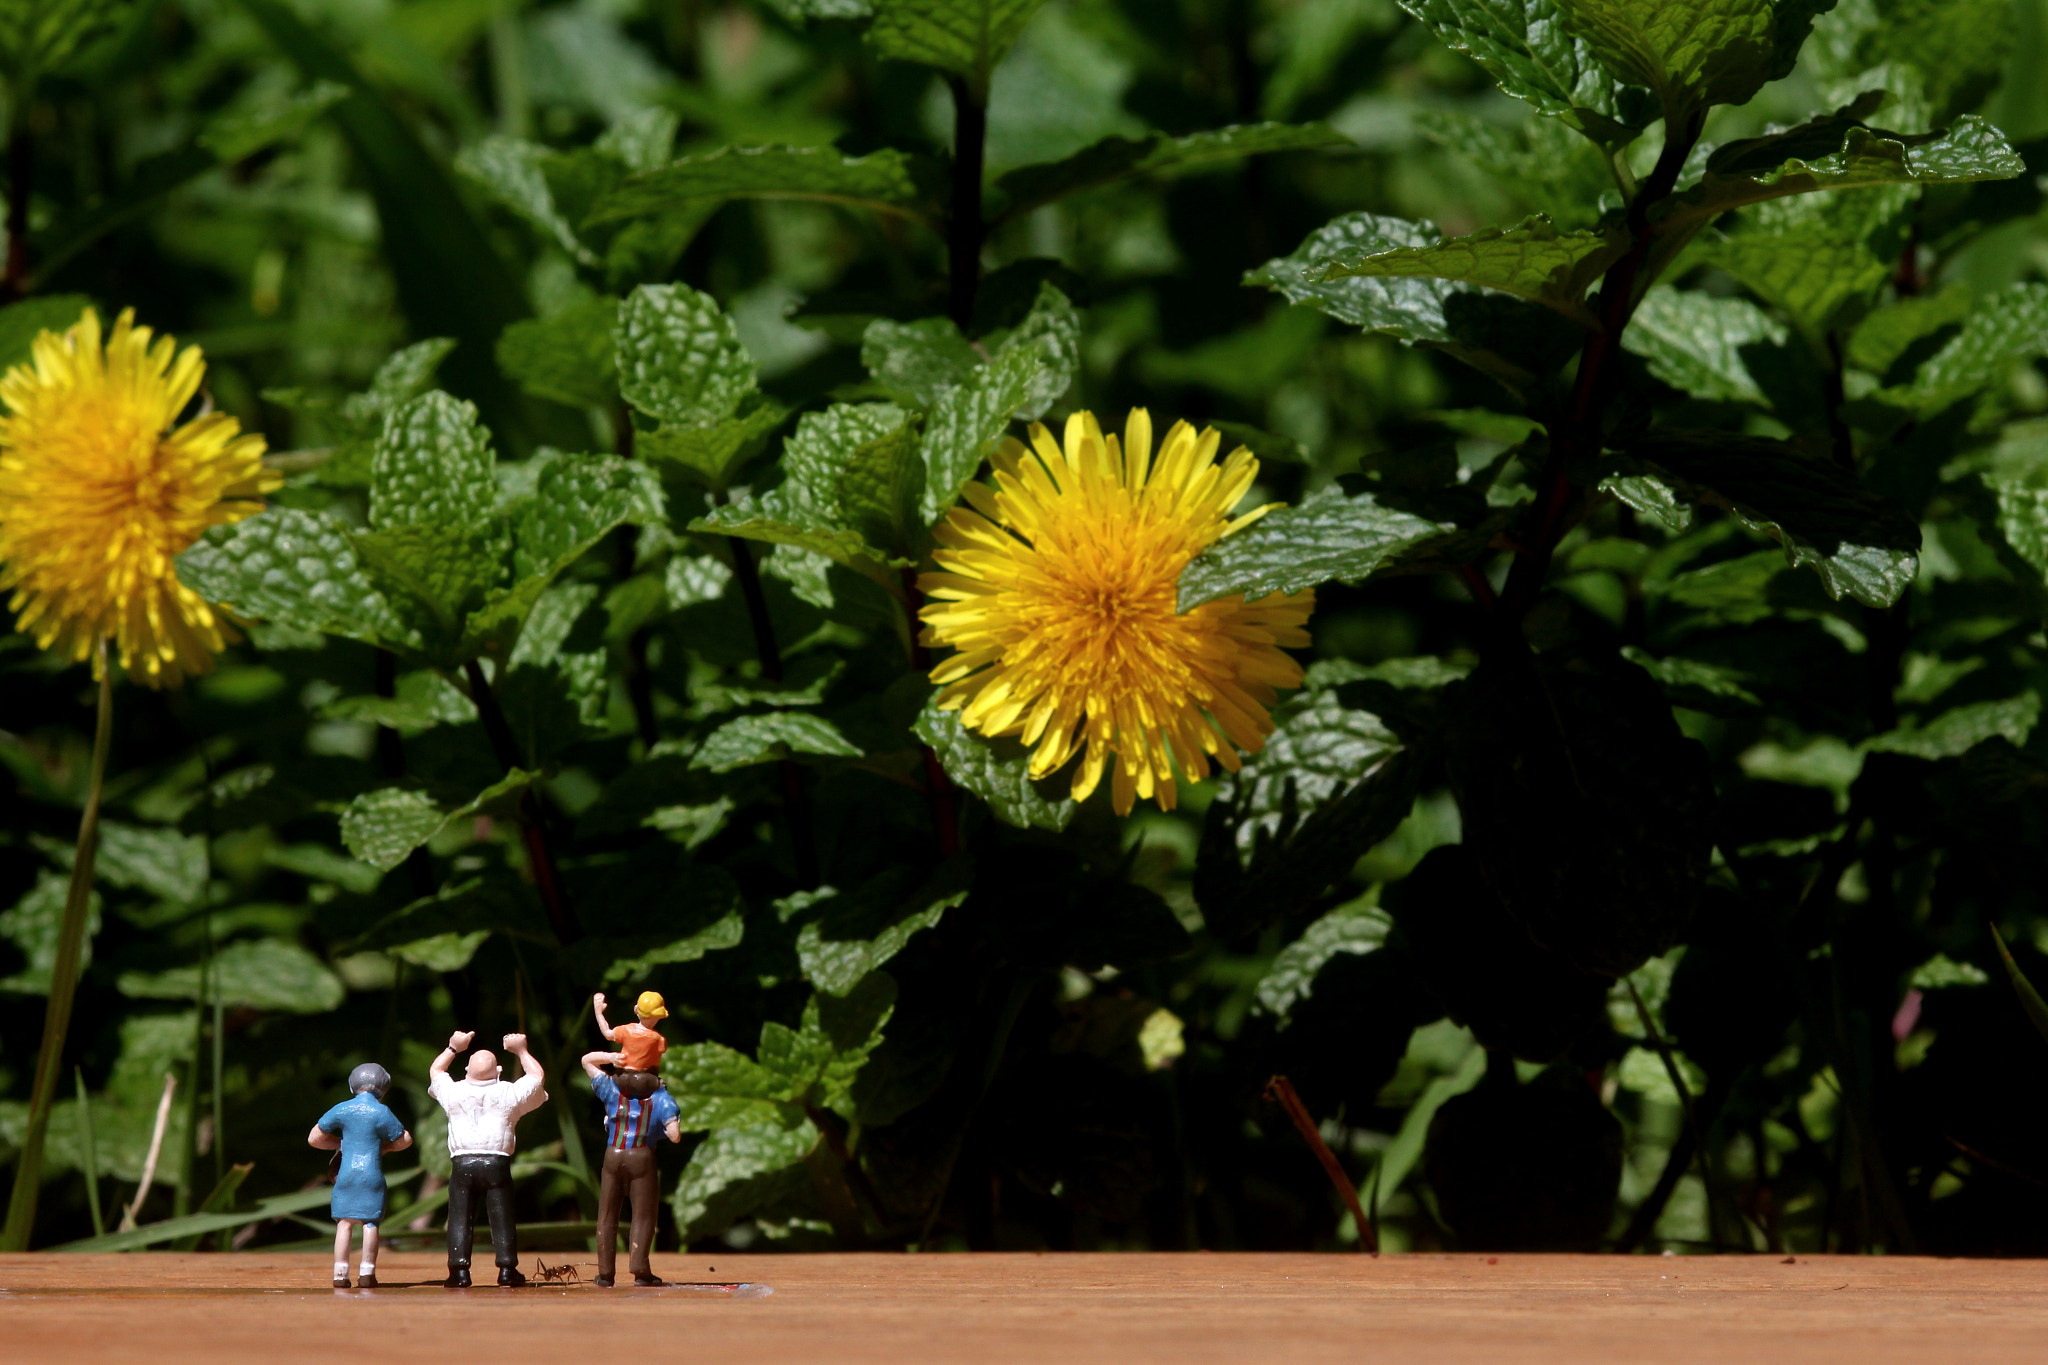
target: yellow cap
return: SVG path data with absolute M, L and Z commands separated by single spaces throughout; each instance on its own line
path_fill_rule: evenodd
M 665 1019 L 668 1015 L 663 998 L 659 993 L 652 991 L 643 991 L 636 1001 L 635 1012 L 639 1018 Z

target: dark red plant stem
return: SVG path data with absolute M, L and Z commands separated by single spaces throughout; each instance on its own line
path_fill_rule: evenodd
M 530 786 L 521 792 L 516 807 L 517 819 L 528 855 L 534 881 L 558 941 L 565 946 L 578 941 L 584 934 L 563 887 L 538 798 Z M 478 660 L 470 660 L 464 666 L 470 694 L 497 761 L 509 772 L 524 765 L 515 737 Z
M 982 94 L 974 90 L 966 79 L 956 76 L 948 78 L 955 109 L 955 134 L 951 173 L 951 201 L 948 225 L 949 276 L 949 311 L 953 321 L 965 332 L 971 328 L 980 274 L 980 256 L 985 234 L 982 199 L 986 113 Z
M 1489 614 L 1496 608 L 1497 596 L 1489 581 L 1477 565 L 1469 563 L 1460 567 L 1460 575 L 1477 602 Z
M 1569 479 L 1572 466 L 1597 458 L 1603 439 L 1601 419 L 1616 378 L 1621 336 L 1635 308 L 1637 281 L 1656 239 L 1650 211 L 1671 193 L 1701 132 L 1702 116 L 1694 115 L 1683 127 L 1671 130 L 1655 167 L 1642 182 L 1625 215 L 1630 244 L 1624 255 L 1608 268 L 1601 282 L 1598 324 L 1585 341 L 1566 419 L 1553 434 L 1552 450 L 1543 482 L 1537 528 L 1516 558 L 1502 595 L 1508 621 L 1518 620 L 1534 602 L 1546 578 L 1557 543 L 1571 522 L 1569 514 L 1582 495 Z
M 34 145 L 28 122 L 30 111 L 27 100 L 21 99 L 12 112 L 12 122 L 7 150 L 8 180 L 8 199 L 6 223 L 7 241 L 4 280 L 0 285 L 9 301 L 21 299 L 28 293 L 28 267 L 27 244 L 34 165 Z
M 1276 1075 L 1270 1079 L 1264 1093 L 1266 1099 L 1279 1102 L 1320 1163 L 1333 1186 L 1352 1214 L 1359 1234 L 1359 1249 L 1376 1256 L 1378 1252 L 1376 1233 L 1365 1213 L 1354 1186 L 1341 1164 L 1323 1139 L 1315 1122 L 1286 1076 Z

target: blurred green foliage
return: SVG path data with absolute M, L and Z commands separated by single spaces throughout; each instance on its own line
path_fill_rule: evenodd
M 166 1073 L 180 1078 L 157 1188 L 127 1244 L 308 1245 L 327 1236 L 303 1133 L 360 1060 L 389 1065 L 424 1168 L 386 1229 L 431 1243 L 446 1155 L 424 1068 L 451 1027 L 532 1033 L 556 1098 L 522 1135 L 520 1210 L 541 1246 L 588 1238 L 596 1115 L 576 1074 L 591 991 L 662 990 L 686 1151 L 665 1154 L 665 1245 L 1124 1248 L 1337 1248 L 1360 1234 L 1264 1083 L 1288 1074 L 1373 1210 L 1382 1247 L 1861 1250 L 2034 1255 L 2048 1248 L 2042 1055 L 1989 928 L 2037 981 L 2048 946 L 2048 740 L 2038 736 L 2048 602 L 2048 4 L 2035 0 L 638 0 L 10 0 L 0 8 L 18 300 L 0 312 L 0 364 L 93 301 L 204 347 L 210 401 L 266 434 L 288 483 L 261 517 L 208 535 L 180 572 L 256 622 L 215 673 L 174 692 L 121 691 L 88 971 L 51 1132 L 37 1246 L 93 1237 L 86 1169 L 109 1210 L 134 1194 Z M 1017 420 L 1135 406 L 1220 427 L 1263 459 L 1256 499 L 1291 503 L 1191 567 L 1180 600 L 1318 587 L 1310 679 L 1246 769 L 1127 819 L 1025 777 L 1022 754 L 934 711 L 905 620 L 931 525 Z M 6 634 L 0 881 L 0 1152 L 19 1143 L 89 749 L 90 681 Z

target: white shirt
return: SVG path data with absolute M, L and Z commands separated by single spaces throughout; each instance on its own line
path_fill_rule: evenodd
M 514 1128 L 518 1119 L 546 1101 L 547 1095 L 537 1077 L 527 1074 L 516 1081 L 493 1080 L 486 1082 L 453 1079 L 445 1072 L 433 1073 L 428 1091 L 447 1112 L 450 1155 L 512 1155 L 516 1147 Z

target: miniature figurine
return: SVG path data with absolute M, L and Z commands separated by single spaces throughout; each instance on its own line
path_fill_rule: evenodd
M 658 1178 L 654 1147 L 657 1131 L 671 1142 L 680 1142 L 679 1107 L 651 1069 L 622 1069 L 615 1078 L 604 1071 L 605 1064 L 619 1064 L 622 1054 L 594 1051 L 583 1055 L 582 1064 L 597 1099 L 604 1109 L 607 1145 L 602 1167 L 599 1210 L 596 1229 L 598 1272 L 591 1283 L 606 1288 L 613 1287 L 618 1222 L 623 1202 L 630 1196 L 632 1209 L 629 1237 L 629 1266 L 636 1286 L 656 1286 L 666 1283 L 652 1273 L 649 1257 L 656 1225 Z
M 380 1156 L 412 1146 L 412 1136 L 383 1101 L 392 1079 L 381 1065 L 366 1062 L 352 1069 L 347 1082 L 351 1098 L 330 1108 L 308 1133 L 309 1146 L 339 1152 L 339 1164 L 329 1210 L 336 1223 L 333 1287 L 349 1289 L 348 1260 L 352 1228 L 362 1225 L 362 1249 L 357 1284 L 363 1288 L 376 1288 L 376 1266 L 386 1189 Z
M 447 1217 L 449 1288 L 469 1288 L 473 1229 L 479 1195 L 486 1209 L 501 1287 L 524 1285 L 526 1278 L 519 1270 L 512 1202 L 511 1158 L 516 1147 L 514 1128 L 519 1118 L 546 1102 L 543 1067 L 528 1049 L 524 1034 L 505 1034 L 502 1047 L 519 1058 L 524 1072 L 517 1082 L 503 1082 L 497 1058 L 486 1049 L 471 1053 L 464 1082 L 453 1081 L 448 1074 L 453 1058 L 472 1044 L 475 1033 L 457 1031 L 431 1065 L 429 1092 L 447 1112 L 449 1149 L 452 1159 Z
M 610 1026 L 605 1017 L 606 999 L 602 992 L 593 994 L 592 1001 L 595 1018 L 602 1036 L 618 1048 L 617 1067 L 622 1070 L 658 1073 L 667 1042 L 658 1031 L 658 1022 L 668 1015 L 662 995 L 653 991 L 642 991 L 635 1004 L 636 1023 Z

